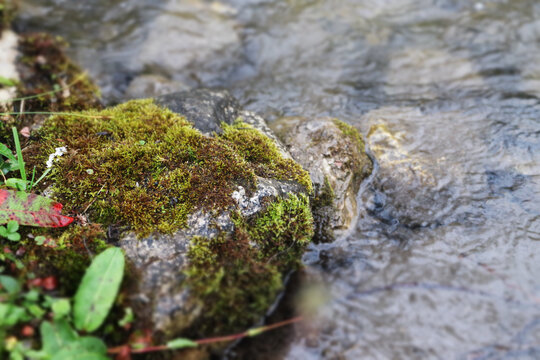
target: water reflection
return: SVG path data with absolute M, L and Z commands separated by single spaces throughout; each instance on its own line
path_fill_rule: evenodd
M 121 101 L 132 79 L 150 75 L 175 82 L 170 86 L 221 86 L 231 89 L 243 104 L 271 119 L 282 115 L 337 116 L 361 129 L 379 162 L 375 173 L 358 194 L 363 206 L 355 233 L 330 245 L 313 245 L 306 257 L 308 275 L 321 281 L 332 296 L 310 324 L 298 327 L 293 343 L 271 352 L 248 352 L 265 358 L 308 359 L 501 359 L 540 359 L 540 181 L 540 8 L 535 0 L 466 1 L 462 0 L 339 0 L 232 0 L 220 2 L 190 1 L 116 1 L 80 2 L 24 0 L 21 28 L 45 29 L 64 35 L 73 44 L 71 52 L 97 77 L 109 102 Z M 229 356 L 251 358 L 240 350 L 233 350 Z

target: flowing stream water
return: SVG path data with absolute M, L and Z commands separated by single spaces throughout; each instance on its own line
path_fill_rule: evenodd
M 377 161 L 374 174 L 361 188 L 359 221 L 351 234 L 333 243 L 312 245 L 305 257 L 305 276 L 319 284 L 304 291 L 307 302 L 298 303 L 302 311 L 310 307 L 310 300 L 323 300 L 312 317 L 287 335 L 288 341 L 274 341 L 271 334 L 256 343 L 239 344 L 226 358 L 301 359 L 540 359 L 540 3 L 534 0 L 237 0 L 207 1 L 98 0 L 94 1 L 22 0 L 18 27 L 22 30 L 42 30 L 62 35 L 71 43 L 70 54 L 99 81 L 105 101 L 112 104 L 145 91 L 161 91 L 199 86 L 219 86 L 229 89 L 245 107 L 258 112 L 271 121 L 281 116 L 334 116 L 359 128 Z

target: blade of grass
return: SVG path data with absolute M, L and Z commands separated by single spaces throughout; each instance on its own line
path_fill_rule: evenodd
M 45 171 L 39 178 L 36 182 L 31 185 L 31 189 L 34 185 L 35 187 L 39 182 L 45 178 L 47 174 L 51 171 L 51 168 L 46 169 Z
M 76 79 L 69 84 L 65 86 L 59 88 L 55 90 L 53 90 L 35 95 L 17 98 L 10 99 L 9 101 L 13 102 L 14 101 L 19 101 L 31 99 L 36 98 L 47 95 L 52 94 L 68 89 L 86 77 L 87 73 L 85 72 L 74 78 Z
M 16 127 L 12 127 L 12 130 L 14 139 L 19 167 L 21 178 L 24 181 L 26 181 L 25 165 L 22 154 L 22 151 Z
M 30 181 L 30 185 L 29 190 L 31 190 L 34 184 L 34 180 L 36 171 L 36 167 L 34 165 L 32 173 L 32 177 Z
M 62 112 L 1 112 L 0 116 L 11 115 L 53 115 L 74 116 L 87 118 L 102 119 L 107 119 L 110 117 L 106 116 L 88 115 L 76 113 Z

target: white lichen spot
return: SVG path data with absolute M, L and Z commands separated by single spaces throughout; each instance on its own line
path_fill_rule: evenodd
M 49 155 L 49 158 L 46 163 L 47 168 L 51 168 L 55 159 L 61 156 L 67 152 L 67 148 L 64 146 L 65 147 L 61 147 L 55 148 L 55 152 Z

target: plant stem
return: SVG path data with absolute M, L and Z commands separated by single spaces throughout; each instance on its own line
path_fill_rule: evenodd
M 59 88 L 57 90 L 53 90 L 35 95 L 17 98 L 10 99 L 9 101 L 13 102 L 14 101 L 20 101 L 25 100 L 42 97 L 43 96 L 56 93 L 68 89 L 72 86 L 81 81 L 88 74 L 85 72 L 77 76 L 74 81 L 67 85 Z
M 12 127 L 12 130 L 16 149 L 17 155 L 17 159 L 18 161 L 21 178 L 24 181 L 26 181 L 25 163 L 24 162 L 22 154 L 22 151 L 16 127 Z
M 252 337 L 276 328 L 281 327 L 301 321 L 303 317 L 300 316 L 293 318 L 270 325 L 251 329 L 244 332 L 226 336 L 207 338 L 193 341 L 199 345 L 221 342 L 238 340 L 247 337 Z M 170 350 L 166 345 L 159 345 L 155 346 L 150 346 L 140 349 L 130 349 L 130 353 L 135 354 L 147 353 L 159 351 Z M 107 354 L 118 354 L 126 350 L 126 345 L 125 345 L 107 349 Z

